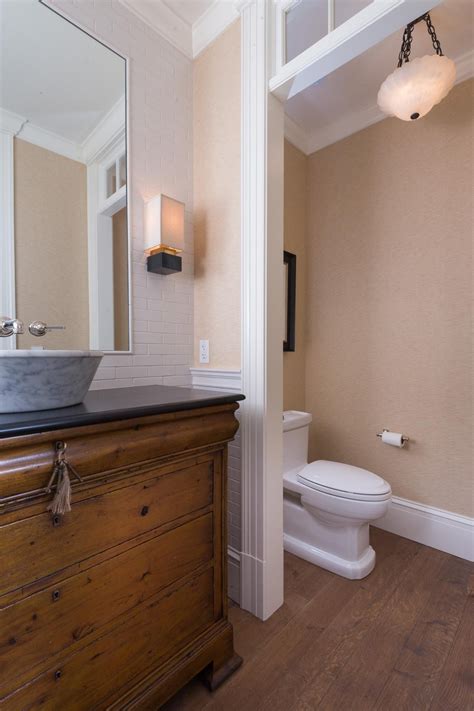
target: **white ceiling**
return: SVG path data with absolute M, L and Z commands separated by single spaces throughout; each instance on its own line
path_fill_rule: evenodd
M 334 128 L 340 122 L 342 130 L 349 125 L 353 116 L 355 131 L 364 127 L 364 116 L 368 117 L 367 125 L 381 117 L 376 115 L 376 98 L 380 84 L 396 66 L 402 35 L 400 30 L 352 61 L 343 66 L 286 103 L 285 112 L 302 130 L 309 139 L 309 150 L 315 150 L 324 140 L 318 141 L 318 136 L 338 136 Z M 455 61 L 474 50 L 474 4 L 472 0 L 446 0 L 443 4 L 432 10 L 431 17 L 444 53 Z M 433 48 L 426 29 L 426 24 L 422 22 L 415 26 L 412 47 L 412 57 L 433 53 Z M 358 116 L 363 125 L 357 126 Z
M 101 120 L 124 95 L 125 87 L 125 60 L 36 0 L 0 0 L 0 107 L 26 118 L 32 124 L 75 143 L 82 143 Z

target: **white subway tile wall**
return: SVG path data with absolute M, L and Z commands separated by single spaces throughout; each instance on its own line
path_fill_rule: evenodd
M 192 62 L 129 11 L 116 0 L 48 0 L 49 5 L 64 13 L 129 59 L 128 99 L 129 103 L 129 191 L 132 246 L 132 316 L 133 354 L 105 356 L 92 384 L 92 389 L 98 389 L 157 384 L 191 386 L 190 368 L 193 362 L 193 304 L 192 145 Z M 143 203 L 161 191 L 185 203 L 185 243 L 182 274 L 163 276 L 147 273 L 145 269 Z M 229 447 L 228 486 L 228 544 L 238 553 L 241 549 L 241 475 L 240 434 Z M 239 571 L 237 567 L 233 585 L 235 591 L 234 599 L 239 600 Z
M 116 0 L 49 0 L 48 4 L 69 17 L 129 59 L 128 97 L 129 101 L 130 192 L 130 230 L 132 241 L 132 319 L 133 354 L 105 356 L 91 387 L 98 389 L 154 384 L 191 386 L 189 368 L 193 359 L 193 256 L 192 199 L 192 62 Z M 185 248 L 183 254 L 183 272 L 165 276 L 146 273 L 143 245 L 143 203 L 161 191 L 185 203 Z
M 238 431 L 234 441 L 229 444 L 228 457 L 228 545 L 237 552 L 241 552 L 241 442 L 240 431 Z

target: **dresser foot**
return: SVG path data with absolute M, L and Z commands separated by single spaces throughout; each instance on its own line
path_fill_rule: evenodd
M 234 653 L 232 657 L 218 667 L 216 668 L 215 663 L 211 664 L 206 671 L 204 680 L 210 691 L 214 691 L 241 666 L 243 660 L 238 654 Z

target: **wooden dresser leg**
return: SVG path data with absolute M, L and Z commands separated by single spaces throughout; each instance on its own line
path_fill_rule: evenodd
M 203 680 L 211 692 L 216 689 L 241 666 L 243 660 L 239 655 L 235 653 L 233 645 L 233 630 L 231 624 L 227 623 L 226 628 L 216 642 L 213 649 L 212 660 L 203 673 Z
M 243 660 L 238 654 L 234 653 L 234 655 L 224 663 L 217 667 L 214 661 L 205 671 L 204 680 L 210 691 L 214 691 L 216 689 L 241 666 Z

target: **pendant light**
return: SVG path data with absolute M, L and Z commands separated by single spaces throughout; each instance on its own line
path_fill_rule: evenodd
M 428 12 L 406 26 L 399 55 L 397 69 L 385 79 L 378 92 L 377 103 L 382 112 L 390 116 L 394 116 L 406 121 L 414 121 L 424 116 L 449 93 L 454 84 L 456 77 L 456 70 L 454 62 L 450 59 L 444 56 L 429 14 Z M 436 53 L 409 61 L 411 48 L 413 28 L 420 20 L 425 22 Z

